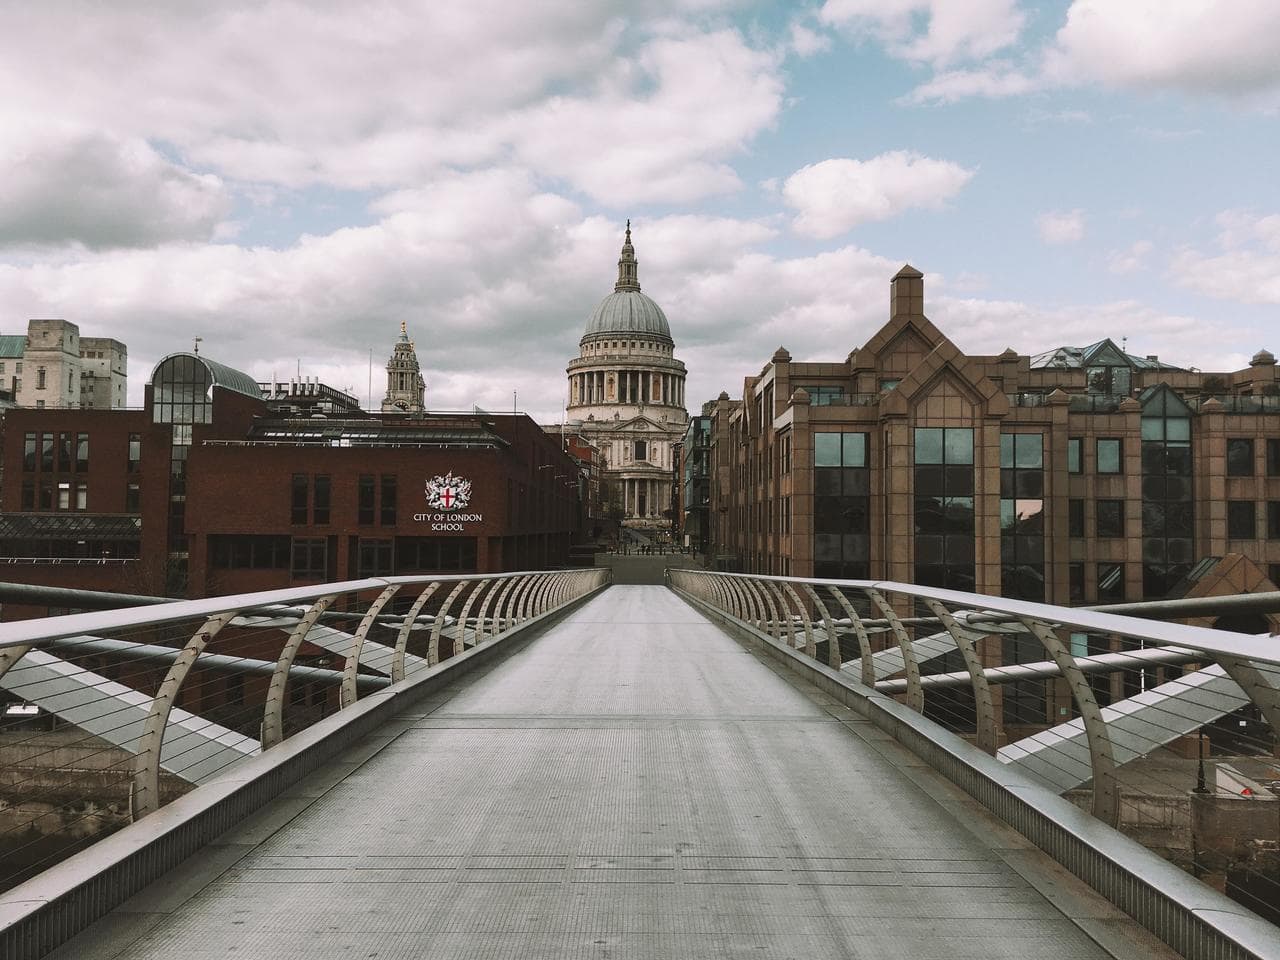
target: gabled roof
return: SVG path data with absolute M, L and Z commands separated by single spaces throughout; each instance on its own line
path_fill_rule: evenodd
M 1138 397 L 1144 415 L 1149 416 L 1191 417 L 1196 414 L 1186 403 L 1178 393 L 1163 382 L 1142 390 Z
M 7 359 L 12 358 L 21 359 L 25 350 L 26 340 L 25 335 L 0 335 L 0 359 Z

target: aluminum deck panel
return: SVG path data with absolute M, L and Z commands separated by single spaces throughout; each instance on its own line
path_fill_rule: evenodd
M 197 857 L 55 952 L 57 960 L 353 957 L 442 958 L 857 958 L 1097 960 L 1111 955 L 1084 932 L 1103 921 L 1126 958 L 1169 957 L 1147 935 L 874 729 L 809 687 L 771 668 L 663 587 L 614 586 L 486 673 L 465 679 L 407 717 L 343 776 L 301 785 L 251 823 L 219 839 L 205 862 Z

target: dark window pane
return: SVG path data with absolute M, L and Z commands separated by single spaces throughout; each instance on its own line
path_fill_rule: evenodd
M 1141 532 L 1144 537 L 1162 537 L 1166 536 L 1165 504 L 1159 501 L 1151 500 L 1144 500 L 1142 507 L 1142 527 Z
M 1097 536 L 1101 538 L 1116 538 L 1124 536 L 1124 502 L 1120 500 L 1097 500 L 1096 505 L 1096 514 Z
M 1267 503 L 1267 535 L 1268 539 L 1280 539 L 1280 502 L 1276 501 L 1271 501 Z
M 375 478 L 371 475 L 360 475 L 358 481 L 357 524 L 366 525 L 374 524 L 375 502 Z
M 1073 605 L 1079 605 L 1084 603 L 1084 563 L 1069 563 L 1068 568 L 1069 602 Z
M 854 469 L 846 468 L 842 471 L 843 477 L 843 494 L 848 495 L 865 497 L 869 495 L 869 471 L 861 468 Z
M 1227 501 L 1227 535 L 1229 539 L 1256 539 L 1256 516 L 1255 503 L 1251 501 Z
M 1068 536 L 1073 537 L 1085 537 L 1085 504 L 1083 499 L 1071 499 L 1068 503 Z
M 915 530 L 917 534 L 937 534 L 943 532 L 943 511 L 941 498 L 917 496 L 914 501 L 914 510 Z
M 946 486 L 945 491 L 948 495 L 971 495 L 975 492 L 974 483 L 974 472 L 971 466 L 953 466 L 949 465 L 944 468 L 945 481 Z
M 1177 446 L 1171 445 L 1166 447 L 1166 473 L 1172 476 L 1190 477 L 1192 470 L 1192 460 L 1190 444 Z
M 1227 476 L 1252 476 L 1254 472 L 1254 451 L 1252 439 L 1231 438 L 1227 439 Z
M 1025 498 L 1030 497 L 1034 498 L 1043 496 L 1043 472 L 1036 470 L 1019 470 L 1016 474 L 1015 493 L 1016 497 Z
M 380 481 L 380 524 L 386 526 L 395 526 L 397 521 L 397 477 L 393 475 L 382 475 Z
M 916 537 L 915 541 L 917 570 L 920 565 L 931 564 L 941 564 L 943 560 L 943 537 L 939 535 L 921 535 Z
M 307 524 L 308 498 L 308 476 L 304 474 L 293 474 L 291 480 L 291 509 L 290 522 L 294 524 Z
M 944 467 L 931 465 L 929 466 L 917 466 L 915 470 L 915 492 L 919 495 L 928 496 L 941 495 L 944 491 Z
M 841 469 L 830 467 L 819 467 L 814 470 L 814 493 L 819 496 L 826 495 L 837 495 L 841 493 Z
M 1268 476 L 1280 476 L 1280 439 L 1267 439 L 1266 444 L 1266 468 Z
M 331 505 L 331 478 L 327 475 L 317 475 L 314 479 L 314 504 L 313 508 L 314 522 L 318 524 L 326 524 L 330 523 Z

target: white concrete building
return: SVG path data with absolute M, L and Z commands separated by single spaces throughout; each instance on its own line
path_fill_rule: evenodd
M 674 345 L 666 315 L 655 301 L 641 292 L 629 220 L 613 293 L 603 299 L 591 314 L 580 342 L 580 355 L 567 365 L 569 391 L 566 415 L 571 425 L 602 450 L 604 459 L 605 503 L 619 502 L 627 526 L 663 528 L 670 522 L 664 515 L 672 506 L 673 445 L 682 438 L 688 419 L 684 404 L 686 366 L 674 356 Z
M 109 338 L 81 337 L 77 324 L 61 319 L 31 319 L 26 336 L 0 336 L 0 390 L 7 392 L 16 406 L 58 409 L 108 409 L 125 407 L 127 386 L 127 349 L 122 342 Z

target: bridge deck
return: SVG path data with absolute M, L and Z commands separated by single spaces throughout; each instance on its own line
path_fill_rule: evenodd
M 418 958 L 847 957 L 1100 959 L 1102 942 L 1123 957 L 1167 956 L 1138 928 L 864 722 L 804 684 L 779 674 L 662 587 L 612 587 L 546 635 L 483 674 L 460 682 L 369 743 L 359 754 L 302 785 L 58 951 L 56 958 Z

